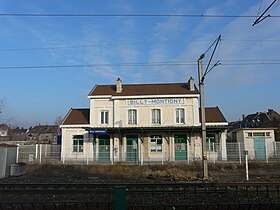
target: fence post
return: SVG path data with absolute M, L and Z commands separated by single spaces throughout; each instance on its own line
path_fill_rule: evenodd
M 162 166 L 164 163 L 164 147 L 162 143 Z
M 242 164 L 241 155 L 241 149 L 240 142 L 238 142 L 238 146 L 239 154 L 239 158 L 240 166 Z
M 190 163 L 189 156 L 190 158 L 189 151 L 189 140 L 187 140 L 187 156 L 188 164 L 190 164 Z
M 244 151 L 245 155 L 245 161 L 246 175 L 246 180 L 248 181 L 249 180 L 248 167 L 248 151 L 246 150 Z
M 268 163 L 268 155 L 267 142 L 265 138 L 265 147 L 266 159 L 266 163 Z
M 44 144 L 44 148 L 45 152 L 44 150 L 45 156 L 46 159 L 47 157 L 47 153 L 48 147 L 47 149 L 47 144 Z
M 274 152 L 276 159 L 277 157 L 277 145 L 275 140 L 274 142 Z
M 38 157 L 38 144 L 36 144 L 35 153 L 35 158 L 37 161 Z
M 40 156 L 39 162 L 41 165 L 42 157 L 42 144 L 40 144 L 40 153 L 39 158 Z
M 215 144 L 213 141 L 213 156 L 214 154 L 213 161 L 215 165 L 216 157 Z
M 141 165 L 143 165 L 144 153 L 143 143 L 141 143 Z
M 19 160 L 19 144 L 17 144 L 17 148 L 16 161 L 18 164 Z

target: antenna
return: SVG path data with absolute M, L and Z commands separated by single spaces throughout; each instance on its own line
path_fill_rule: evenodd
M 265 16 L 264 17 L 265 14 L 272 6 L 276 1 L 277 0 L 274 0 L 267 8 L 254 22 L 252 26 L 254 26 L 262 21 L 268 17 L 271 17 L 270 14 L 269 14 Z

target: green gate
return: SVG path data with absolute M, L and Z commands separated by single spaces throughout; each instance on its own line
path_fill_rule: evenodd
M 110 136 L 99 136 L 99 161 L 110 161 Z
M 127 139 L 126 144 L 127 144 L 126 149 L 126 161 L 137 161 L 138 157 L 138 143 L 137 145 L 138 137 L 136 136 L 127 136 L 126 141 Z
M 187 158 L 187 151 L 186 136 L 184 135 L 176 135 L 174 136 L 175 140 L 175 160 L 186 160 Z
M 265 139 L 263 138 L 255 138 L 253 139 L 254 141 L 254 145 L 255 159 L 258 160 L 266 160 L 266 152 Z

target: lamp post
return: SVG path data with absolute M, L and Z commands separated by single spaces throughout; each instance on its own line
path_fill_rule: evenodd
M 204 80 L 203 71 L 202 60 L 205 56 L 205 54 L 202 54 L 198 60 L 198 73 L 199 83 L 200 101 L 200 114 L 201 122 L 202 140 L 202 158 L 203 174 L 203 178 L 204 180 L 208 180 L 208 169 L 207 160 L 206 141 L 206 132 L 205 117 L 205 113 L 204 94 Z

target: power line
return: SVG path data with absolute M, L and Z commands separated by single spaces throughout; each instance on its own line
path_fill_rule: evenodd
M 59 13 L 61 14 L 55 13 L 0 13 L 0 16 L 5 16 L 9 17 L 10 16 L 31 17 L 179 17 L 200 18 L 255 18 L 259 17 L 255 15 L 225 15 L 197 14 L 115 14 L 111 13 L 107 14 L 81 13 Z M 275 18 L 279 18 L 280 16 L 280 15 L 269 16 Z
M 176 43 L 174 42 L 180 43 L 177 41 L 163 41 L 161 42 L 138 42 L 124 43 L 120 43 L 102 44 L 82 45 L 64 46 L 58 46 L 44 47 L 40 47 L 22 48 L 14 48 L 0 49 L 0 53 L 2 51 L 24 51 L 41 50 L 55 50 L 59 49 L 84 48 L 103 47 L 122 46 L 136 45 L 147 44 L 145 45 L 152 44 L 161 44 Z M 207 41 L 205 40 L 200 40 L 203 41 Z
M 0 52 L 19 51 L 32 51 L 51 50 L 69 49 L 86 48 L 103 47 L 122 46 L 140 45 L 159 44 L 181 43 L 194 42 L 207 42 L 210 40 L 186 40 L 184 41 L 171 41 L 151 42 L 138 42 L 122 43 L 118 43 L 98 44 L 92 44 L 63 46 L 59 46 L 41 47 L 19 48 L 7 48 L 1 49 L 0 47 Z M 223 39 L 223 42 L 280 42 L 280 40 L 274 39 L 269 40 L 255 39 Z
M 0 69 L 44 69 L 63 68 L 79 68 L 100 67 L 114 67 L 118 66 L 127 67 L 139 66 L 141 67 L 162 66 L 195 66 L 198 64 L 194 61 L 191 61 L 187 62 L 164 62 L 144 63 L 127 63 L 107 64 L 88 64 L 68 65 L 40 65 L 20 66 L 0 66 Z M 235 62 L 235 60 L 226 60 L 228 61 L 221 61 L 221 65 L 227 66 L 242 65 L 278 65 L 280 64 L 280 60 L 265 60 L 261 61 L 253 60 L 244 60 L 241 62 L 242 60 L 236 60 L 238 62 Z

